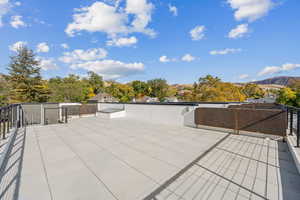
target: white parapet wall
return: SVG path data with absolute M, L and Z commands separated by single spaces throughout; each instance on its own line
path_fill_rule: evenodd
M 139 121 L 145 121 L 151 123 L 170 125 L 183 126 L 185 122 L 185 117 L 188 113 L 193 111 L 195 106 L 177 105 L 154 104 L 126 104 L 106 103 L 99 103 L 98 106 L 99 111 L 107 109 L 122 109 L 126 112 L 126 117 Z M 192 121 L 193 121 L 193 117 L 190 117 Z
M 131 118 L 138 121 L 145 121 L 151 123 L 162 124 L 176 126 L 183 126 L 196 127 L 195 120 L 195 114 L 194 112 L 197 107 L 219 107 L 223 108 L 228 106 L 228 104 L 221 103 L 219 104 L 192 104 L 194 103 L 188 104 L 149 104 L 145 103 L 139 104 L 131 103 L 127 104 L 115 103 L 98 103 L 98 111 L 109 109 L 117 109 L 124 110 L 127 118 Z
M 99 112 L 97 113 L 97 117 L 108 119 L 110 119 L 121 118 L 126 117 L 126 111 L 124 110 L 120 111 L 108 113 L 104 112 Z
M 288 135 L 287 138 L 287 143 L 290 151 L 293 158 L 298 171 L 300 174 L 300 148 L 296 147 L 297 143 L 297 139 L 295 135 L 291 136 L 292 135 Z M 289 134 L 289 129 L 288 132 Z

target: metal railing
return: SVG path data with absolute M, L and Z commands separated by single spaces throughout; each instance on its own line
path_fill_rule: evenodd
M 295 135 L 296 137 L 296 147 L 300 148 L 300 108 L 298 108 L 290 106 L 282 105 L 283 107 L 287 112 L 288 124 L 289 132 L 288 134 L 292 136 Z
M 25 115 L 21 105 L 19 104 L 12 104 L 14 105 L 9 105 L 4 107 L 0 107 L 0 134 L 2 135 L 1 137 L 2 139 L 6 139 L 7 134 L 14 128 L 18 128 L 22 127 L 26 125 Z

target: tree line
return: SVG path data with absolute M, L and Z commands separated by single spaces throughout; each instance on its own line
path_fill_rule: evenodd
M 156 98 L 161 102 L 166 101 L 168 97 L 174 97 L 181 101 L 190 102 L 198 102 L 203 101 L 214 102 L 218 101 L 225 102 L 240 102 L 244 101 L 248 98 L 263 98 L 267 93 L 256 84 L 250 83 L 241 86 L 223 81 L 217 77 L 209 75 L 202 77 L 192 85 L 169 85 L 165 79 L 154 79 L 146 81 L 141 81 L 137 80 L 124 84 L 113 81 L 104 81 L 102 77 L 93 72 L 88 72 L 88 76 L 83 78 L 72 74 L 65 77 L 56 77 L 46 80 L 42 78 L 39 63 L 34 52 L 25 46 L 18 49 L 15 55 L 10 57 L 10 62 L 7 69 L 9 73 L 0 75 L 0 105 L 16 103 L 30 102 L 34 103 L 51 102 L 80 102 L 85 103 L 91 98 L 100 93 L 105 93 L 109 94 L 121 102 L 128 102 L 146 97 Z M 285 88 L 279 91 L 267 91 L 279 95 L 278 102 L 290 105 L 300 106 L 300 83 L 297 83 L 289 88 Z

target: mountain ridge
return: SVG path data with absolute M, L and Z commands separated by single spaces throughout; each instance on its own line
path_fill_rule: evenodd
M 277 76 L 279 77 L 274 77 L 258 81 L 250 82 L 252 83 L 264 85 L 271 84 L 286 86 L 290 85 L 296 82 L 296 81 L 300 81 L 300 77 L 294 76 Z

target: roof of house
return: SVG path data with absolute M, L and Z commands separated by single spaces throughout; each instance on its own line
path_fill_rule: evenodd
M 113 96 L 107 93 L 103 92 L 101 93 L 99 93 L 95 96 L 90 99 L 91 100 L 102 100 L 106 98 L 115 98 Z

